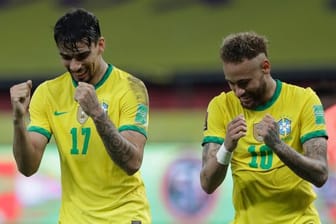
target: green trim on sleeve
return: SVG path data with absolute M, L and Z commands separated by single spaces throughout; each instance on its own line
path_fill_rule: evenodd
M 36 132 L 41 134 L 47 138 L 49 142 L 49 139 L 50 141 L 52 135 L 51 134 L 50 132 L 43 128 L 36 126 L 31 126 L 26 129 L 30 132 Z
M 301 137 L 300 140 L 302 144 L 306 142 L 308 140 L 312 138 L 319 137 L 324 137 L 328 138 L 327 132 L 324 130 L 319 130 L 317 131 L 311 132 Z
M 145 129 L 138 126 L 132 125 L 124 125 L 118 128 L 119 132 L 130 130 L 138 132 L 145 136 L 147 139 L 147 133 Z
M 207 136 L 205 137 L 204 138 L 202 144 L 202 146 L 207 143 L 212 143 L 223 144 L 224 140 L 224 139 L 219 137 L 213 136 Z

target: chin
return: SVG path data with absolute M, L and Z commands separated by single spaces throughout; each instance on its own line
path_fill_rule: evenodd
M 242 107 L 243 107 L 247 109 L 255 109 L 256 107 L 256 105 L 252 103 L 247 104 L 241 103 Z

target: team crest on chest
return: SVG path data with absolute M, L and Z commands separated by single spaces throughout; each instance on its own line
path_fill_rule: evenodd
M 108 110 L 108 104 L 104 102 L 103 102 L 101 106 L 105 113 L 107 114 Z
M 77 120 L 80 124 L 84 124 L 88 119 L 89 117 L 84 111 L 81 107 L 82 106 L 79 106 L 77 112 Z M 108 110 L 108 104 L 104 102 L 101 105 L 102 108 L 105 113 L 107 114 Z
M 291 131 L 291 125 L 292 121 L 287 118 L 281 118 L 278 122 L 279 130 L 279 134 L 284 137 L 286 137 L 286 136 L 290 135 Z
M 262 124 L 260 123 L 257 123 L 253 124 L 253 133 L 254 137 L 258 142 L 262 142 L 263 141 L 263 137 L 258 134 L 258 129 L 261 129 L 262 128 Z
M 84 124 L 88 119 L 88 116 L 84 111 L 81 106 L 79 106 L 77 112 L 77 120 L 80 124 Z
M 290 135 L 291 133 L 291 127 L 292 123 L 290 119 L 286 118 L 282 118 L 276 123 L 278 123 L 279 133 L 282 137 L 286 137 Z M 263 137 L 258 134 L 259 132 L 258 130 L 262 129 L 262 123 L 260 122 L 258 123 L 253 124 L 253 133 L 254 137 L 257 141 L 261 142 L 263 141 Z

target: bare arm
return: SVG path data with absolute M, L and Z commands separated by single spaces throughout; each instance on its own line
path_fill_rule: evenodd
M 213 143 L 208 143 L 203 146 L 202 162 L 202 167 L 201 171 L 200 176 L 201 185 L 204 191 L 210 194 L 214 192 L 217 188 L 223 181 L 225 178 L 227 173 L 228 165 L 223 165 L 218 163 L 217 161 L 216 154 L 220 146 L 219 144 Z
M 137 132 L 133 131 L 124 131 L 120 133 L 104 111 L 99 104 L 95 91 L 93 86 L 89 84 L 80 82 L 77 87 L 75 95 L 75 99 L 80 105 L 86 114 L 92 118 L 95 124 L 97 130 L 104 144 L 106 149 L 112 160 L 122 168 L 128 175 L 132 175 L 140 169 L 142 163 L 144 147 L 147 140 L 145 136 Z
M 279 129 L 277 124 L 269 114 L 263 120 L 262 126 L 259 132 L 261 136 L 263 136 L 265 144 L 272 149 L 285 164 L 299 176 L 304 179 L 319 187 L 323 186 L 327 180 L 328 176 L 327 151 L 327 138 L 321 137 L 313 138 L 307 141 L 303 145 L 303 154 L 299 153 L 294 149 L 287 145 L 280 139 L 279 134 Z
M 103 141 L 107 151 L 113 161 L 121 167 L 128 175 L 132 175 L 140 169 L 142 163 L 143 157 L 143 153 L 146 140 L 145 136 L 137 132 L 133 131 L 124 131 L 120 133 L 118 131 L 106 114 L 102 111 L 101 115 L 93 118 L 95 124 L 98 132 L 101 137 Z
M 15 85 L 10 89 L 11 103 L 12 103 L 13 113 L 14 136 L 13 143 L 13 154 L 18 168 L 21 173 L 26 176 L 30 176 L 34 174 L 38 169 L 46 146 L 48 141 L 43 135 L 36 133 L 31 133 L 27 132 L 26 128 L 25 119 L 29 102 L 30 102 L 30 93 L 32 85 L 32 81 L 28 81 L 23 83 Z
M 299 176 L 304 179 L 312 183 L 318 187 L 322 187 L 327 180 L 328 176 L 328 168 L 326 154 L 327 144 L 327 140 L 322 137 L 311 139 L 304 143 L 303 147 L 305 153 L 301 154 L 284 143 L 284 142 L 274 145 L 272 149 L 285 164 Z
M 26 176 L 30 176 L 37 172 L 44 152 L 48 141 L 44 136 L 38 133 L 32 132 L 26 132 L 26 126 L 23 121 L 16 120 L 14 123 L 14 130 L 13 149 L 13 153 L 18 169 L 22 174 Z
M 210 193 L 214 192 L 217 187 L 222 183 L 226 176 L 227 172 L 228 165 L 223 165 L 218 162 L 216 155 L 221 145 L 214 143 L 206 143 L 203 148 L 203 154 L 202 158 L 203 164 L 200 175 L 201 183 L 202 188 L 205 192 Z M 225 143 L 225 147 L 228 152 L 233 152 L 237 146 L 239 139 L 246 135 L 247 128 L 245 119 L 244 119 L 243 115 L 239 115 L 230 122 L 227 126 L 226 136 Z

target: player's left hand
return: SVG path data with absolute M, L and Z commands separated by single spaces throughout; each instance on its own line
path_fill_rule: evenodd
M 79 104 L 83 110 L 87 115 L 91 117 L 96 115 L 97 114 L 101 114 L 102 108 L 100 107 L 98 99 L 93 85 L 83 82 L 78 82 L 78 85 L 76 89 L 74 98 Z
M 279 127 L 277 123 L 271 115 L 267 114 L 262 120 L 259 124 L 257 128 L 257 134 L 262 137 L 266 145 L 270 147 L 271 149 L 275 147 L 277 144 L 281 143 L 281 141 L 279 133 Z

